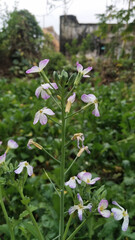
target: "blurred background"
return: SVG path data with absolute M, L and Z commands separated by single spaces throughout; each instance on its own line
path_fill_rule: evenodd
M 26 195 L 30 196 L 32 204 L 38 207 L 34 214 L 45 234 L 47 239 L 53 239 L 58 233 L 56 222 L 59 218 L 59 201 L 46 177 L 41 169 L 45 168 L 49 175 L 59 188 L 59 166 L 47 155 L 34 147 L 31 151 L 27 148 L 28 139 L 32 138 L 47 149 L 56 158 L 60 158 L 60 143 L 61 129 L 49 120 L 47 125 L 43 126 L 39 124 L 33 125 L 34 114 L 44 106 L 50 107 L 56 114 L 56 118 L 60 119 L 60 113 L 50 99 L 45 100 L 35 98 L 35 90 L 43 82 L 37 74 L 26 76 L 25 71 L 34 65 L 38 65 L 39 61 L 46 58 L 51 59 L 45 70 L 50 80 L 54 81 L 52 74 L 54 70 L 60 73 L 63 69 L 68 72 L 69 76 L 76 71 L 76 62 L 79 61 L 84 67 L 93 66 L 89 79 L 83 79 L 77 91 L 77 99 L 72 107 L 72 111 L 77 111 L 84 105 L 80 99 L 83 93 L 94 93 L 98 99 L 101 118 L 96 118 L 92 115 L 90 110 L 75 116 L 67 127 L 67 143 L 76 132 L 83 132 L 85 136 L 85 143 L 89 148 L 91 152 L 90 156 L 83 154 L 76 163 L 68 174 L 67 179 L 85 169 L 94 175 L 101 177 L 101 182 L 96 185 L 104 184 L 107 190 L 106 197 L 110 204 L 114 199 L 129 212 L 130 220 L 130 226 L 127 232 L 121 232 L 121 222 L 116 222 L 111 218 L 107 221 L 101 217 L 90 222 L 81 230 L 81 234 L 76 235 L 75 239 L 114 240 L 126 240 L 135 239 L 135 140 L 135 0 L 129 0 L 41 0 L 35 1 L 27 0 L 0 0 L 0 139 L 3 143 L 0 148 L 0 155 L 3 155 L 8 139 L 13 139 L 18 142 L 20 148 L 8 153 L 8 160 L 12 162 L 29 161 L 34 167 L 34 176 L 28 180 L 25 189 Z M 24 207 L 19 205 L 20 198 L 13 187 L 8 186 L 6 190 L 8 194 L 8 199 L 5 194 L 5 203 L 10 215 L 17 219 Z M 66 154 L 68 167 L 76 156 L 77 151 L 76 142 L 70 142 Z M 25 215 L 20 224 L 19 232 L 20 240 L 27 239 L 33 239 L 22 223 L 29 221 Z M 10 238 L 5 236 L 4 218 L 0 217 L 0 238 L 6 240 Z M 66 196 L 66 212 L 73 203 L 71 196 Z M 77 217 L 71 227 L 71 232 L 78 226 Z

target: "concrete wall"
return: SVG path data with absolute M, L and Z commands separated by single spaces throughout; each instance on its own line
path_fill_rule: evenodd
M 76 16 L 70 15 L 61 16 L 60 17 L 60 51 L 64 53 L 65 53 L 65 43 L 68 42 L 69 44 L 71 43 L 73 39 L 78 39 L 79 42 L 81 42 L 83 38 L 86 38 L 87 34 L 91 34 L 94 31 L 98 29 L 98 24 L 90 23 L 86 24 L 82 24 L 78 22 Z

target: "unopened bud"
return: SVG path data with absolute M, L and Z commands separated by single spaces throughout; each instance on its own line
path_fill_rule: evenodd
M 71 106 L 72 103 L 69 101 L 67 101 L 65 112 L 68 112 L 69 114 Z
M 57 97 L 60 101 L 61 99 L 61 98 L 58 94 Z

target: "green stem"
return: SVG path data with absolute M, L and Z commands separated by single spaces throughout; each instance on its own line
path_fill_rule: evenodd
M 65 240 L 70 226 L 73 214 L 70 215 L 67 225 L 66 226 L 66 227 L 63 238 L 62 240 Z
M 38 226 L 36 221 L 27 203 L 24 203 L 25 206 L 27 211 L 28 211 L 29 214 L 31 218 L 32 222 L 35 227 L 36 230 L 38 234 L 38 239 L 40 240 L 44 240 L 44 238 L 41 233 Z M 25 198 L 23 192 L 18 189 L 23 201 L 25 202 Z
M 67 170 L 66 169 L 65 176 L 67 173 L 73 165 L 77 159 L 78 157 L 76 155 L 76 157 L 71 164 Z
M 54 184 L 49 176 L 45 170 L 46 169 L 43 169 L 47 177 L 52 185 L 54 189 L 58 195 L 60 197 L 61 197 Z
M 54 157 L 44 148 L 42 148 L 43 151 L 48 154 L 51 158 L 59 163 L 61 162 Z
M 65 119 L 69 118 L 75 115 L 84 110 L 92 104 L 91 102 L 89 103 L 76 112 L 65 117 Z
M 67 95 L 66 98 L 68 98 L 75 88 L 75 86 L 73 86 Z
M 9 218 L 4 204 L 2 197 L 2 190 L 0 185 L 0 202 L 1 206 L 5 219 L 8 226 L 8 227 L 10 234 L 11 240 L 15 240 L 15 238 L 12 226 Z
M 77 233 L 83 226 L 86 222 L 86 218 L 76 229 L 67 239 L 68 240 L 72 240 Z
M 60 184 L 61 190 L 60 207 L 60 239 L 62 240 L 64 232 L 64 184 L 65 180 L 64 176 L 65 162 L 65 146 L 64 148 L 65 144 L 65 127 L 66 123 L 65 116 L 65 103 L 64 96 L 65 98 L 64 93 L 64 88 L 63 86 L 61 98 L 62 115 L 62 139 L 61 154 L 61 158 L 60 175 Z
M 55 98 L 51 95 L 51 97 L 60 109 L 61 109 L 61 107 Z

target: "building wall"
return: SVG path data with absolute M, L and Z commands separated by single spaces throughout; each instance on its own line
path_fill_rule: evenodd
M 69 44 L 71 43 L 73 39 L 78 39 L 79 42 L 81 42 L 83 38 L 84 38 L 88 35 L 86 34 L 90 34 L 94 31 L 98 29 L 98 24 L 90 23 L 86 24 L 82 24 L 78 22 L 76 16 L 70 15 L 62 15 L 64 16 L 60 16 L 60 51 L 64 53 L 65 53 L 65 43 L 68 42 Z

